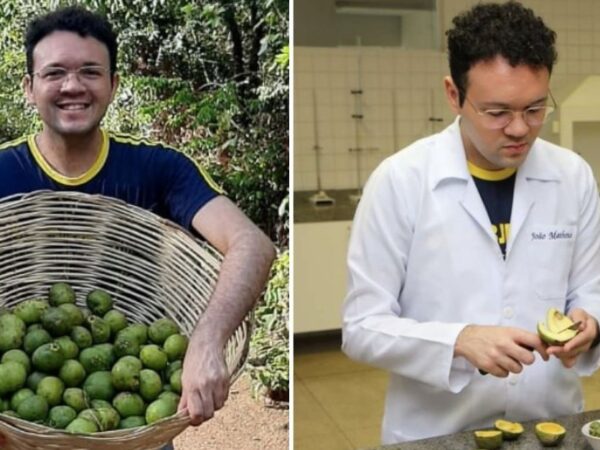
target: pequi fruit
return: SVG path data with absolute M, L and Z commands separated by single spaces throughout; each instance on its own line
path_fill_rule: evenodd
M 108 311 L 102 318 L 109 324 L 111 331 L 111 335 L 116 335 L 118 332 L 127 327 L 127 319 L 125 315 L 121 312 L 113 309 Z
M 512 440 L 516 439 L 523 433 L 524 429 L 520 423 L 516 422 L 512 422 L 500 419 L 494 423 L 496 429 L 502 432 L 503 438 L 506 440 Z
M 90 315 L 86 320 L 89 329 L 91 333 L 94 344 L 99 344 L 108 342 L 110 340 L 111 330 L 110 325 L 103 319 L 95 315 Z
M 7 313 L 0 316 L 0 354 L 11 349 L 18 349 L 22 345 L 26 330 L 26 326 L 24 321 L 14 314 Z
M 70 333 L 72 328 L 70 315 L 65 310 L 57 307 L 50 307 L 43 312 L 41 319 L 43 326 L 52 336 L 57 337 L 66 335 Z
M 169 336 L 180 333 L 179 327 L 177 325 L 173 320 L 166 318 L 162 318 L 157 320 L 150 325 L 148 329 L 148 336 L 151 341 L 155 344 L 162 345 Z
M 97 424 L 89 420 L 82 418 L 77 417 L 66 427 L 66 431 L 71 433 L 86 434 L 94 433 L 99 431 Z
M 179 360 L 183 359 L 188 346 L 189 340 L 186 336 L 179 334 L 173 334 L 168 337 L 165 341 L 163 345 L 164 350 L 167 355 L 169 361 Z
M 148 425 L 166 417 L 168 417 L 176 413 L 177 408 L 177 404 L 170 400 L 165 398 L 161 399 L 159 398 L 148 405 L 145 414 L 145 418 Z
M 20 418 L 34 422 L 41 422 L 45 420 L 48 414 L 49 406 L 46 400 L 42 397 L 38 395 L 33 395 L 23 400 L 19 405 L 17 412 Z
M 87 295 L 86 300 L 86 304 L 93 314 L 101 317 L 105 315 L 108 311 L 112 309 L 113 304 L 113 300 L 111 296 L 107 292 L 97 289 L 92 291 Z
M 551 422 L 542 422 L 535 425 L 535 433 L 540 442 L 545 446 L 555 446 L 559 444 L 564 438 L 566 434 L 566 429 L 561 425 L 557 423 Z
M 63 405 L 59 405 L 51 408 L 48 415 L 48 425 L 54 428 L 64 429 L 77 417 L 77 412 L 72 408 L 68 406 Z
M 574 323 L 570 318 L 554 308 L 550 308 L 547 313 L 546 319 L 546 323 L 538 322 L 537 329 L 538 334 L 543 341 L 550 345 L 563 345 L 578 334 L 578 330 L 566 329 Z
M 76 296 L 74 291 L 71 286 L 66 283 L 55 283 L 50 287 L 49 294 L 49 301 L 51 306 L 56 306 L 69 303 L 74 304 L 76 300 Z
M 137 358 L 133 356 L 124 356 L 115 363 L 111 371 L 111 378 L 113 386 L 120 391 L 138 391 L 140 386 L 140 372 L 142 369 L 142 362 Z
M 48 343 L 39 347 L 34 351 L 31 359 L 35 369 L 39 371 L 48 373 L 51 372 L 58 371 L 63 364 L 65 358 L 59 345 L 55 343 Z
M 17 316 L 27 324 L 32 324 L 40 321 L 42 313 L 50 306 L 47 301 L 39 299 L 29 299 L 31 300 L 26 300 L 20 303 L 14 308 L 13 313 Z
M 501 431 L 497 430 L 482 430 L 480 431 L 475 431 L 474 436 L 476 443 L 479 449 L 493 450 L 501 447 L 503 442 L 503 435 Z

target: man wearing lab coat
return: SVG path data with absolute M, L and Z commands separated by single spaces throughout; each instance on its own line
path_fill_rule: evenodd
M 583 411 L 583 403 L 579 375 L 590 375 L 598 366 L 600 351 L 596 345 L 600 312 L 600 213 L 596 183 L 590 167 L 577 154 L 537 138 L 543 124 L 555 105 L 549 87 L 550 74 L 556 59 L 555 35 L 532 11 L 515 2 L 480 5 L 455 18 L 447 37 L 451 75 L 444 80 L 447 98 L 458 119 L 441 133 L 420 140 L 385 160 L 370 177 L 356 213 L 348 255 L 349 288 L 344 308 L 343 350 L 352 358 L 391 372 L 383 423 L 383 443 L 395 443 L 489 426 L 499 418 L 516 421 L 555 417 Z M 552 307 L 581 322 L 578 335 L 562 347 L 545 345 L 536 333 L 536 325 Z

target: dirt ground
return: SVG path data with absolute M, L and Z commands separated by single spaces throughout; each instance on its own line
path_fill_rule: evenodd
M 245 373 L 234 384 L 231 388 L 227 403 L 210 421 L 198 427 L 189 427 L 174 440 L 175 450 L 288 450 L 288 426 L 289 420 L 288 409 L 274 408 L 265 406 L 262 398 L 258 399 L 252 398 L 250 377 Z

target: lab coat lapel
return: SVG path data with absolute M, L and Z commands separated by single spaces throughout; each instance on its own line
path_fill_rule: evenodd
M 460 133 L 459 121 L 461 117 L 457 117 L 454 122 L 441 133 L 436 154 L 438 161 L 432 166 L 431 188 L 436 189 L 448 182 L 459 182 L 463 190 L 458 192 L 457 200 L 465 211 L 481 228 L 484 234 L 488 236 L 495 244 L 497 240 L 493 233 L 490 220 L 478 190 L 471 176 L 468 171 L 465 152 Z

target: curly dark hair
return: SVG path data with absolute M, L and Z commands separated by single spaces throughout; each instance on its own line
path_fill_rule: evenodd
M 555 47 L 556 33 L 545 25 L 542 19 L 536 16 L 532 10 L 514 1 L 501 4 L 497 3 L 479 4 L 453 19 L 454 28 L 447 31 L 449 65 L 452 78 L 459 91 L 459 104 L 463 104 L 468 82 L 468 72 L 473 65 L 480 61 L 492 60 L 499 55 L 505 58 L 513 67 L 522 64 L 537 68 L 546 67 L 550 73 L 557 58 Z
M 65 7 L 35 18 L 30 22 L 25 33 L 25 41 L 27 72 L 31 75 L 33 71 L 33 52 L 36 45 L 44 38 L 55 31 L 67 31 L 76 33 L 83 37 L 91 36 L 106 45 L 109 53 L 111 75 L 115 73 L 116 69 L 117 51 L 117 37 L 110 24 L 107 19 L 100 15 L 89 11 L 79 6 Z

